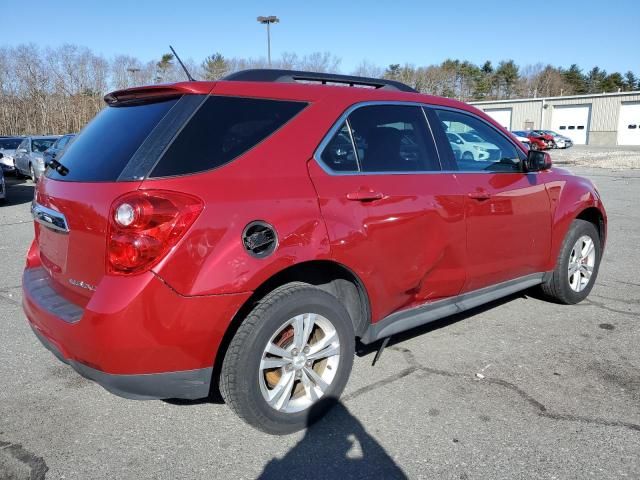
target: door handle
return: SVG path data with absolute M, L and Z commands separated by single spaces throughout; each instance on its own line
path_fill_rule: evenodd
M 481 201 L 481 200 L 485 200 L 489 199 L 492 195 L 488 192 L 484 191 L 477 191 L 475 192 L 471 192 L 467 194 L 469 198 Z
M 365 202 L 370 201 L 378 200 L 384 198 L 384 196 L 381 192 L 367 191 L 359 191 L 353 192 L 347 194 L 346 196 L 348 200 Z

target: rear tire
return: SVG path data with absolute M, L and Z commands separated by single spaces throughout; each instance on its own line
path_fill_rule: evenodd
M 333 403 L 326 399 L 337 399 L 344 389 L 351 371 L 355 349 L 355 335 L 349 314 L 336 297 L 311 285 L 295 282 L 279 287 L 260 300 L 239 327 L 228 348 L 222 364 L 220 379 L 220 391 L 226 403 L 248 424 L 269 434 L 282 435 L 301 430 L 322 416 Z
M 566 235 L 559 253 L 555 268 L 550 278 L 541 285 L 542 290 L 548 298 L 563 304 L 577 304 L 586 298 L 593 287 L 598 273 L 601 257 L 601 240 L 597 229 L 592 223 L 577 218 L 572 223 Z

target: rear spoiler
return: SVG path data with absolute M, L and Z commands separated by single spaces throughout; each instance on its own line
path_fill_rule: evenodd
M 158 85 L 129 88 L 115 91 L 104 96 L 104 101 L 108 104 L 112 106 L 138 102 L 140 101 L 181 96 L 185 94 L 209 94 L 213 87 L 215 82 L 181 82 L 181 83 Z

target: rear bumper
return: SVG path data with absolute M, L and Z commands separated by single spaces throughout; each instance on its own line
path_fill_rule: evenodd
M 113 394 L 126 398 L 139 400 L 172 398 L 195 399 L 208 397 L 212 372 L 212 367 L 194 370 L 147 374 L 135 374 L 127 375 L 109 374 L 93 368 L 71 359 L 66 359 L 53 343 L 48 340 L 34 328 L 34 333 L 44 346 L 49 350 L 61 361 L 68 364 L 82 376 L 99 384 Z
M 112 393 L 128 398 L 141 399 L 166 398 L 202 398 L 208 395 L 212 369 L 222 338 L 235 314 L 251 293 L 195 297 L 180 296 L 151 272 L 133 277 L 104 277 L 84 308 L 73 304 L 56 291 L 60 288 L 52 283 L 41 267 L 26 269 L 23 278 L 23 307 L 30 325 L 41 342 L 61 360 L 70 365 L 83 376 L 97 382 Z

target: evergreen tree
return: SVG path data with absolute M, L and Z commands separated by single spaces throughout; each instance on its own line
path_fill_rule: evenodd
M 572 64 L 568 70 L 563 70 L 562 73 L 564 80 L 568 87 L 568 94 L 582 94 L 587 93 L 587 89 L 586 80 L 584 75 L 580 69 L 577 64 Z
M 205 59 L 202 64 L 202 68 L 204 72 L 204 78 L 207 80 L 217 80 L 221 78 L 226 75 L 229 70 L 229 66 L 227 61 L 220 53 L 216 52 L 216 53 L 206 58 Z
M 495 72 L 496 79 L 498 83 L 499 90 L 504 98 L 511 98 L 515 92 L 515 88 L 520 78 L 519 73 L 519 68 L 512 59 L 507 61 L 501 61 L 498 66 Z
M 625 79 L 624 90 L 627 91 L 633 91 L 637 89 L 640 89 L 640 83 L 639 83 L 637 78 L 633 72 L 632 71 L 628 71 L 625 75 Z
M 174 56 L 172 53 L 166 53 L 162 55 L 162 56 L 159 62 L 156 63 L 156 75 L 155 79 L 154 79 L 156 83 L 160 83 L 166 78 L 167 74 L 173 66 L 173 62 Z

